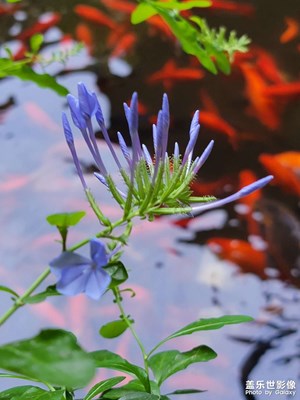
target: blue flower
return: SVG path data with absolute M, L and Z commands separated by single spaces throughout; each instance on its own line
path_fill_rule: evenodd
M 98 300 L 104 293 L 107 289 L 111 281 L 111 276 L 102 268 L 109 263 L 109 257 L 106 252 L 104 244 L 98 239 L 92 239 L 90 242 L 90 249 L 91 259 L 82 256 L 76 253 L 67 251 L 62 253 L 61 255 L 50 262 L 50 268 L 52 273 L 57 277 L 58 281 L 56 287 L 59 292 L 65 295 L 76 295 L 80 293 L 84 293 L 93 299 Z
M 124 210 L 124 218 L 132 211 L 142 217 L 148 216 L 151 220 L 154 215 L 199 212 L 218 207 L 241 198 L 266 185 L 273 177 L 267 176 L 223 199 L 218 200 L 211 196 L 193 197 L 189 186 L 209 156 L 215 142 L 211 140 L 201 155 L 193 159 L 193 153 L 200 129 L 199 120 L 199 111 L 196 111 L 191 122 L 189 133 L 189 140 L 185 150 L 181 156 L 178 143 L 174 144 L 174 151 L 172 155 L 167 154 L 170 119 L 168 98 L 166 94 L 163 95 L 162 107 L 158 114 L 157 123 L 152 126 L 154 155 L 141 143 L 138 131 L 138 104 L 137 93 L 133 94 L 130 105 L 123 103 L 131 141 L 131 150 L 127 145 L 123 135 L 117 131 L 117 135 L 122 153 L 128 165 L 128 170 L 124 169 L 114 150 L 106 128 L 100 105 L 94 93 L 90 93 L 83 84 L 78 83 L 78 99 L 71 95 L 67 95 L 69 106 L 74 125 L 80 130 L 99 170 L 95 175 L 108 189 L 119 204 Z M 125 193 L 115 186 L 114 182 L 104 164 L 97 146 L 91 122 L 92 117 L 96 118 L 105 141 L 118 167 L 126 188 Z M 76 153 L 70 126 L 64 114 L 63 119 L 63 125 L 67 142 L 71 151 L 77 171 L 85 190 L 87 190 L 80 167 Z

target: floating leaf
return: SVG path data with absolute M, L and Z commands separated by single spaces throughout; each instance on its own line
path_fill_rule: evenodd
M 13 296 L 18 298 L 19 296 L 15 291 L 8 287 L 3 285 L 0 285 L 0 291 L 2 291 L 12 294 Z
M 0 399 L 3 400 L 65 400 L 64 394 L 65 390 L 50 391 L 46 391 L 38 387 L 32 386 L 18 386 L 20 387 L 15 387 L 4 391 L 0 393 Z
M 99 331 L 100 335 L 105 338 L 114 338 L 119 336 L 123 333 L 125 332 L 128 327 L 127 323 L 123 320 L 117 320 L 108 323 L 102 326 Z M 134 321 L 130 320 L 131 324 Z
M 30 378 L 47 382 L 53 385 L 75 388 L 85 386 L 92 378 L 95 372 L 95 366 L 93 361 L 89 355 L 80 348 L 74 335 L 68 332 L 61 330 L 44 330 L 38 335 L 30 339 L 14 342 L 0 347 L 0 368 L 28 376 Z
M 149 365 L 153 372 L 159 385 L 164 381 L 170 376 L 182 370 L 187 368 L 191 363 L 205 362 L 215 358 L 217 355 L 212 349 L 206 346 L 200 346 L 186 352 L 180 352 L 176 350 L 166 351 L 158 353 L 149 358 Z
M 57 296 L 61 295 L 56 289 L 55 285 L 54 285 L 47 287 L 46 290 L 40 293 L 38 293 L 35 295 L 28 297 L 23 300 L 23 302 L 29 304 L 33 304 L 42 302 L 48 297 L 53 296 Z
M 70 212 L 53 214 L 46 217 L 47 221 L 50 225 L 58 226 L 56 227 L 62 228 L 66 228 L 70 226 L 74 226 L 79 223 L 82 218 L 86 215 L 85 211 L 78 211 L 74 212 Z
M 108 379 L 96 384 L 96 385 L 93 386 L 83 400 L 90 400 L 94 398 L 97 395 L 112 388 L 112 387 L 116 385 L 125 379 L 125 377 L 115 377 Z
M 112 369 L 123 372 L 128 373 L 137 377 L 146 389 L 149 389 L 148 378 L 146 371 L 142 368 L 133 364 L 129 363 L 129 362 L 118 355 L 114 353 L 107 350 L 101 350 L 90 353 L 95 362 L 97 368 L 105 368 Z

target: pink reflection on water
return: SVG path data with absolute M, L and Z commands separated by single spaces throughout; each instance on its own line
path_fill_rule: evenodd
M 43 132 L 45 130 L 47 130 L 58 133 L 62 131 L 62 129 L 60 125 L 53 121 L 46 111 L 41 108 L 40 106 L 33 102 L 27 101 L 29 102 L 24 103 L 23 105 L 25 113 L 30 117 L 33 122 L 43 128 Z

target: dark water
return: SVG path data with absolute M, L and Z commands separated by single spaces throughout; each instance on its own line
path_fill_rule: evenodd
M 166 390 L 194 387 L 209 390 L 200 396 L 207 400 L 244 399 L 245 380 L 299 380 L 299 236 L 299 194 L 295 178 L 291 185 L 285 182 L 266 188 L 245 213 L 245 204 L 230 205 L 225 209 L 212 211 L 185 222 L 182 217 L 161 218 L 152 223 L 138 220 L 123 260 L 132 270 L 128 285 L 136 291 L 136 298 L 125 298 L 125 307 L 136 320 L 136 328 L 148 348 L 173 331 L 197 318 L 226 314 L 249 314 L 258 322 L 244 326 L 235 326 L 211 333 L 203 333 L 176 340 L 176 345 L 183 351 L 201 344 L 212 346 L 220 356 L 208 364 L 191 366 L 166 385 Z M 109 29 L 86 22 L 94 37 L 92 55 L 85 50 L 70 59 L 66 66 L 54 65 L 47 70 L 58 75 L 59 82 L 75 94 L 77 81 L 83 81 L 91 89 L 99 93 L 110 127 L 111 136 L 115 139 L 117 130 L 127 133 L 121 104 L 136 90 L 146 109 L 140 120 L 140 133 L 145 144 L 151 143 L 151 120 L 159 108 L 163 91 L 169 94 L 172 115 L 171 142 L 179 140 L 182 147 L 187 141 L 190 118 L 194 109 L 206 107 L 205 96 L 211 98 L 220 114 L 235 130 L 238 144 L 234 147 L 227 137 L 203 123 L 196 151 L 200 153 L 211 138 L 216 139 L 215 149 L 194 187 L 196 192 L 208 187 L 208 193 L 223 197 L 238 187 L 240 171 L 251 170 L 258 178 L 268 174 L 258 157 L 263 153 L 274 154 L 289 151 L 299 152 L 300 104 L 298 96 L 277 102 L 280 123 L 275 130 L 247 111 L 251 102 L 246 91 L 246 79 L 236 66 L 230 76 L 206 74 L 200 81 L 164 83 L 147 83 L 147 78 L 163 67 L 171 57 L 181 67 L 198 68 L 171 40 L 145 25 L 130 27 L 125 14 L 102 9 L 136 38 L 134 47 L 121 57 L 122 65 L 117 66 L 117 75 L 132 70 L 128 77 L 111 74 L 111 54 L 115 49 L 107 47 Z M 1 282 L 21 292 L 28 286 L 58 252 L 57 235 L 44 221 L 48 214 L 61 211 L 85 209 L 89 216 L 70 234 L 70 243 L 76 242 L 99 229 L 86 203 L 64 142 L 60 126 L 60 116 L 67 103 L 52 92 L 15 79 L 1 80 L 1 128 L 0 141 L 1 163 L 1 249 L 0 268 Z M 98 336 L 97 331 L 101 325 L 117 317 L 118 313 L 108 295 L 98 304 L 80 296 L 62 300 L 54 298 L 41 305 L 26 307 L 11 318 L 1 330 L 1 343 L 32 336 L 43 327 L 57 326 L 74 331 L 85 348 L 92 349 L 107 347 L 138 363 L 141 359 L 134 342 L 128 333 L 110 342 Z M 297 1 L 252 1 L 255 11 L 252 17 L 216 10 L 203 12 L 212 26 L 224 25 L 250 36 L 255 46 L 268 51 L 275 59 L 286 81 L 299 80 L 300 59 L 299 54 L 300 35 L 285 45 L 278 40 L 285 27 L 284 17 L 292 17 L 299 21 L 299 5 Z M 61 22 L 46 32 L 45 56 L 69 44 L 61 39 L 65 33 L 75 37 L 76 29 L 83 19 L 73 13 L 74 2 L 52 2 L 43 4 L 24 1 L 17 13 L 1 16 L 0 40 L 17 51 L 19 43 L 14 40 L 17 31 L 33 24 L 43 12 L 56 11 L 61 12 Z M 213 251 L 221 238 L 242 240 L 252 244 L 254 250 L 262 248 L 263 262 L 259 262 L 257 253 L 237 247 L 244 255 L 238 258 L 236 252 L 224 253 L 222 261 Z M 119 215 L 107 192 L 87 173 L 87 180 L 104 211 L 114 219 Z M 90 157 L 78 138 L 78 150 L 82 163 L 90 170 Z M 1 293 L 1 311 L 6 310 L 10 303 L 8 296 Z M 112 163 L 101 140 L 99 144 L 108 164 Z M 2 388 L 10 387 L 11 382 L 3 381 Z M 273 395 L 274 399 L 287 399 L 284 395 Z M 100 378 L 109 377 L 108 372 L 101 372 Z M 89 1 L 91 5 L 98 7 L 100 3 Z M 172 348 L 172 342 L 164 347 Z

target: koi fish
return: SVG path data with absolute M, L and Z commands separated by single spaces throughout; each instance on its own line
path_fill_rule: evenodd
M 211 130 L 223 134 L 228 137 L 229 141 L 234 148 L 237 148 L 237 131 L 225 120 L 220 116 L 214 113 L 208 111 L 202 110 L 200 113 L 199 120 L 200 124 L 201 124 Z
M 88 53 L 91 55 L 93 53 L 94 43 L 93 35 L 91 30 L 87 24 L 83 23 L 79 23 L 76 27 L 75 32 L 75 36 L 78 41 L 83 42 L 87 49 L 88 49 Z
M 283 44 L 287 43 L 291 41 L 297 37 L 299 33 L 299 23 L 293 18 L 289 17 L 285 17 L 286 28 L 282 34 L 280 36 L 280 43 L 284 43 Z
M 133 32 L 129 32 L 120 38 L 116 46 L 113 50 L 111 54 L 112 57 L 118 57 L 123 56 L 123 55 L 128 53 L 132 49 L 135 44 L 137 39 L 135 34 Z
M 265 272 L 266 262 L 266 255 L 263 251 L 257 250 L 251 246 L 249 242 L 242 240 L 237 239 L 223 238 L 215 237 L 208 240 L 207 244 L 210 249 L 214 253 L 220 258 L 225 260 L 230 261 L 239 266 L 244 273 L 252 273 L 258 276 L 262 279 L 268 278 Z
M 147 78 L 148 83 L 155 83 L 162 82 L 165 87 L 170 88 L 174 81 L 192 81 L 201 79 L 204 77 L 204 73 L 201 69 L 197 68 L 178 68 L 174 61 L 175 60 L 169 60 L 160 70 L 156 72 L 151 75 Z
M 145 21 L 149 26 L 150 28 L 150 36 L 154 33 L 158 32 L 162 33 L 163 37 L 166 37 L 174 41 L 176 40 L 176 39 L 171 30 L 165 21 L 158 15 L 155 15 Z
M 263 94 L 264 96 L 273 97 L 286 98 L 290 98 L 294 96 L 299 96 L 300 94 L 300 81 L 294 81 L 296 82 L 283 83 L 279 83 L 275 85 L 268 86 L 263 89 Z
M 120 12 L 125 14 L 129 14 L 129 15 L 133 12 L 136 7 L 136 5 L 130 2 L 129 2 L 122 0 L 101 0 L 101 3 L 105 5 L 105 7 L 106 7 L 114 11 Z
M 74 7 L 74 12 L 79 16 L 87 20 L 103 26 L 105 26 L 111 29 L 116 29 L 117 27 L 117 23 L 112 20 L 109 16 L 105 14 L 97 8 L 83 4 L 79 4 Z
M 225 176 L 213 181 L 204 181 L 198 180 L 192 181 L 190 186 L 194 196 L 200 196 L 211 195 L 217 197 L 223 196 L 226 191 L 226 186 L 231 186 L 236 187 L 238 182 L 234 182 L 230 177 Z
M 226 11 L 240 15 L 245 16 L 251 16 L 254 14 L 255 10 L 254 6 L 250 4 L 230 1 L 218 0 L 212 0 L 212 4 L 211 5 L 208 9 Z
M 16 36 L 16 38 L 23 41 L 28 39 L 35 34 L 40 33 L 44 33 L 49 29 L 54 26 L 61 20 L 61 16 L 60 14 L 56 12 L 57 13 L 52 13 L 49 15 L 44 15 L 40 17 L 37 23 L 21 32 L 20 34 Z
M 265 92 L 268 88 L 268 86 L 265 81 L 261 75 L 254 66 L 248 63 L 242 63 L 240 67 L 245 79 L 245 92 L 248 99 L 251 105 L 249 111 L 264 125 L 271 130 L 277 130 L 280 125 L 280 113 L 278 108 L 278 104 L 275 103 L 273 98 L 267 96 Z
M 274 154 L 274 158 L 280 162 L 283 165 L 293 170 L 297 173 L 299 171 L 300 173 L 300 152 L 292 151 L 288 151 L 286 152 L 279 153 L 275 155 Z
M 273 185 L 274 183 L 281 187 L 288 192 L 292 193 L 300 197 L 300 181 L 299 177 L 295 171 L 282 162 L 282 159 L 276 157 L 276 155 L 266 154 L 262 154 L 259 156 L 259 160 L 264 167 L 269 172 L 274 175 Z
M 278 67 L 272 55 L 265 50 L 257 47 L 254 51 L 255 57 L 255 65 L 258 70 L 266 80 L 272 83 L 279 84 L 284 82 L 284 79 L 281 72 Z

